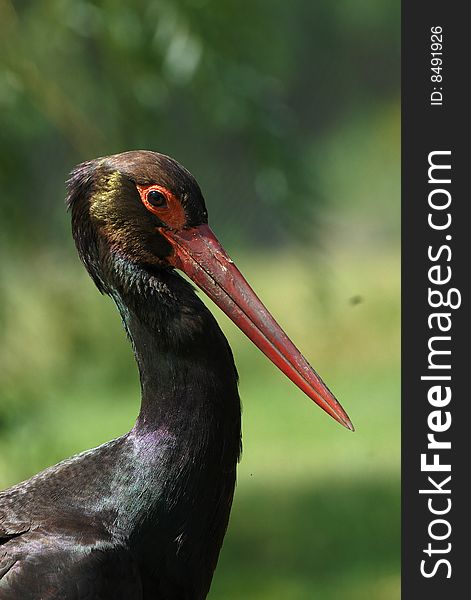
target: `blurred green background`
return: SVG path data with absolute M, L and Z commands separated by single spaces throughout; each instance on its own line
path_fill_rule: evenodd
M 269 308 L 342 401 L 358 430 L 351 435 L 315 407 L 245 339 L 223 315 L 214 310 L 235 352 L 244 407 L 244 452 L 231 522 L 209 598 L 230 600 L 397 599 L 399 594 L 399 5 L 398 1 L 258 0 L 245 2 L 207 0 L 114 2 L 110 0 L 0 0 L 0 488 L 6 487 L 67 456 L 122 434 L 131 427 L 139 404 L 137 371 L 112 301 L 99 295 L 77 259 L 63 202 L 65 178 L 74 164 L 92 157 L 141 147 L 170 153 L 194 173 L 205 194 L 212 227 Z

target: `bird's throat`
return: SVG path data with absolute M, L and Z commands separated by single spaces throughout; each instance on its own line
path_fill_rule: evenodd
M 191 448 L 201 448 L 203 440 L 215 450 L 217 446 L 225 447 L 231 439 L 238 448 L 240 437 L 240 403 L 237 388 L 237 374 L 229 346 L 214 318 L 187 283 L 174 273 L 162 273 L 157 280 L 122 291 L 115 298 L 134 351 L 140 374 L 141 388 L 141 408 L 135 427 L 135 432 L 146 435 L 163 429 Z

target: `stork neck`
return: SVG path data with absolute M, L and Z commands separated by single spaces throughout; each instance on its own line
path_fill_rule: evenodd
M 237 388 L 237 374 L 230 348 L 215 319 L 187 283 L 174 273 L 164 273 L 159 280 L 159 285 L 143 293 L 121 293 L 117 301 L 127 332 L 131 340 L 139 369 L 142 393 L 141 408 L 135 427 L 138 431 L 147 432 L 164 427 L 172 431 L 186 431 L 190 429 L 198 435 L 215 427 L 223 436 L 226 426 L 238 433 L 240 429 L 240 403 Z

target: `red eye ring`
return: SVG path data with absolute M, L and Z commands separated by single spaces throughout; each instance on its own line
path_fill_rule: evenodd
M 157 216 L 162 223 L 170 229 L 178 230 L 186 227 L 187 216 L 180 200 L 169 189 L 157 184 L 144 185 L 136 184 L 141 200 L 147 210 Z

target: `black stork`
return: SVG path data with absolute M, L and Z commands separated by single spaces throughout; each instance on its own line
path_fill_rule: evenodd
M 214 317 L 175 269 L 185 272 L 291 380 L 331 416 L 349 429 L 353 428 L 344 410 L 264 307 L 208 227 L 205 204 L 199 187 L 192 175 L 172 158 L 150 151 L 133 151 L 81 163 L 72 171 L 68 184 L 68 203 L 71 213 L 73 234 L 80 257 L 99 290 L 112 297 L 119 310 L 139 368 L 142 395 L 140 412 L 130 433 L 51 467 L 0 494 L 0 600 L 201 600 L 207 596 L 229 518 L 241 445 L 240 402 L 237 387 L 238 377 L 231 350 Z

